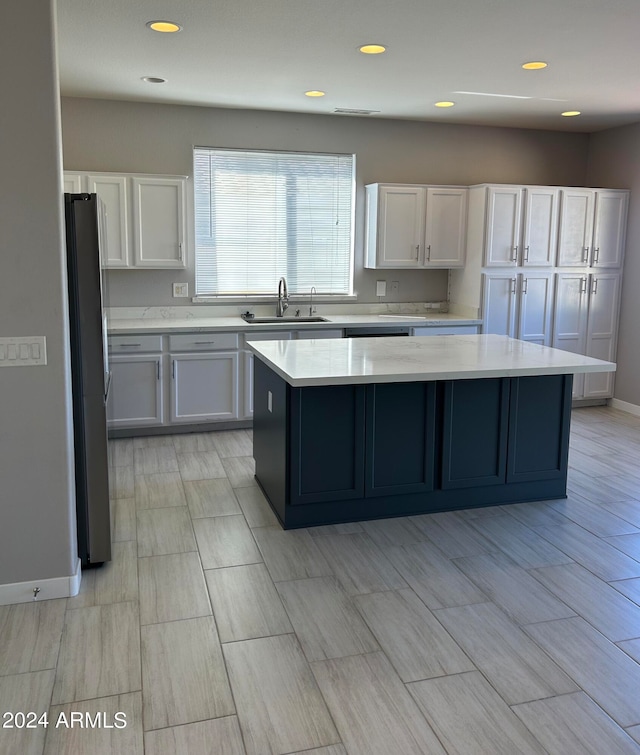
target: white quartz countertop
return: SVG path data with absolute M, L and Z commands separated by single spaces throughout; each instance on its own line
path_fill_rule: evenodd
M 364 326 L 395 327 L 399 326 L 420 327 L 430 327 L 458 325 L 480 325 L 482 321 L 449 313 L 417 314 L 368 314 L 364 315 L 338 314 L 325 315 L 317 313 L 326 318 L 327 322 L 311 323 L 298 322 L 293 315 L 284 317 L 280 322 L 273 323 L 249 324 L 239 316 L 200 317 L 196 316 L 184 317 L 175 316 L 163 318 L 111 318 L 108 323 L 108 333 L 113 334 L 129 334 L 228 331 L 240 332 L 286 330 L 296 329 L 311 330 Z
M 615 371 L 616 364 L 499 335 L 454 335 L 450 336 L 341 339 L 249 342 L 248 348 L 293 387 L 327 385 L 381 383 L 565 374 Z

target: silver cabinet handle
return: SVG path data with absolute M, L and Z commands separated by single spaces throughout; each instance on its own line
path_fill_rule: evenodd
M 172 360 L 172 378 L 175 379 L 175 360 Z
M 587 291 L 587 280 L 586 276 L 581 278 L 580 290 L 580 294 L 585 294 Z
M 594 256 L 593 254 L 593 263 L 596 264 L 599 262 L 599 254 L 600 250 L 598 246 L 593 249 Z
M 157 380 L 161 379 L 160 378 L 160 360 L 157 360 L 156 364 L 157 366 Z
M 195 341 L 194 344 L 197 345 L 209 345 L 214 344 L 217 342 L 214 340 L 210 340 L 212 341 Z
M 183 243 L 181 242 L 179 242 L 179 257 L 180 261 L 183 261 Z
M 524 257 L 524 261 L 528 261 L 529 259 L 529 251 L 530 247 L 528 246 L 527 245 L 524 249 L 525 253 Z
M 589 252 L 590 248 L 591 247 L 587 246 L 586 247 L 582 247 L 582 260 L 583 262 L 587 262 L 589 257 Z
M 426 249 L 427 251 L 427 261 L 431 260 L 430 259 L 431 245 L 427 245 Z
M 511 278 L 511 288 L 510 293 L 515 295 L 516 293 L 517 278 Z
M 598 294 L 597 293 L 598 284 L 598 280 L 595 276 L 593 279 L 592 286 L 592 292 L 591 290 L 592 295 Z
M 528 289 L 528 280 L 527 278 L 523 278 L 522 285 L 522 294 L 526 296 Z
M 415 249 L 416 251 L 416 261 L 419 260 L 419 255 L 420 245 L 416 245 Z
M 133 348 L 140 347 L 143 345 L 140 343 L 122 343 L 118 344 L 115 344 L 116 347 L 121 348 Z
M 516 261 L 517 259 L 518 249 L 518 245 L 512 247 L 512 252 L 511 261 Z

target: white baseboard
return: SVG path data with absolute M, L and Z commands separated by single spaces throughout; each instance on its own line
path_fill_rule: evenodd
M 34 589 L 39 588 L 36 600 L 40 601 L 59 598 L 71 597 L 78 594 L 82 577 L 80 560 L 78 560 L 75 574 L 69 576 L 38 580 L 33 580 L 25 582 L 0 585 L 0 605 L 31 602 L 34 600 Z
M 618 399 L 612 398 L 610 402 L 611 407 L 631 414 L 636 416 L 640 416 L 640 406 L 627 402 Z

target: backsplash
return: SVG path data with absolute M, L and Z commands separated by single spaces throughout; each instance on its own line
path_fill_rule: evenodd
M 250 306 L 246 304 L 185 306 L 173 307 L 112 307 L 107 309 L 108 319 L 171 319 L 176 318 L 196 319 L 206 317 L 222 317 L 237 316 L 248 310 L 257 316 L 267 316 L 275 314 L 275 300 L 273 303 Z M 448 311 L 448 302 L 360 303 L 338 303 L 332 304 L 320 302 L 314 305 L 318 315 L 334 315 L 341 314 L 358 315 L 391 313 L 392 314 L 405 314 L 444 313 Z M 304 313 L 305 308 L 309 306 L 308 298 L 297 301 L 295 297 L 291 297 L 289 312 L 295 312 L 298 308 Z

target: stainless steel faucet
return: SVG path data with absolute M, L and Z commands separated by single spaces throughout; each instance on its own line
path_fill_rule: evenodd
M 285 312 L 289 305 L 288 300 L 288 291 L 285 277 L 281 277 L 278 284 L 278 298 L 276 312 L 276 317 L 283 317 Z
M 312 316 L 316 310 L 314 309 L 313 302 L 313 296 L 314 292 L 315 292 L 317 296 L 317 291 L 315 287 L 316 286 L 312 286 L 310 292 L 310 301 L 309 316 Z

